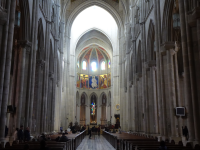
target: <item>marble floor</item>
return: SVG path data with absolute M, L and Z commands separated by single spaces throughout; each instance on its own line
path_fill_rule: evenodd
M 78 150 L 115 150 L 109 142 L 101 135 L 100 136 L 96 135 L 95 134 L 95 138 L 94 139 L 94 134 L 90 140 L 88 135 L 87 135 L 77 149 Z

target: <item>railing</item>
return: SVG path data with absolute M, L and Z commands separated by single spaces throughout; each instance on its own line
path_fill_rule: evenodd
M 76 150 L 77 148 L 85 137 L 86 135 L 86 130 L 82 132 L 75 137 L 76 138 L 72 140 L 73 149 Z
M 116 149 L 117 149 L 117 136 L 115 136 L 109 133 L 110 132 L 103 131 L 103 135 L 108 142 Z

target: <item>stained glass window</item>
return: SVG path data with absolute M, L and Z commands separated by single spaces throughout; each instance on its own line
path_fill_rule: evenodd
M 91 66 L 92 71 L 96 71 L 97 70 L 97 66 L 96 62 L 93 62 L 92 61 Z
M 91 105 L 91 115 L 95 115 L 95 111 L 96 107 L 95 103 L 92 102 Z
M 105 62 L 104 60 L 101 64 L 101 70 L 105 70 Z
M 85 62 L 87 61 L 83 61 L 82 64 L 82 69 L 85 70 L 86 70 L 87 63 Z
M 111 64 L 110 60 L 108 60 L 108 68 L 110 68 Z

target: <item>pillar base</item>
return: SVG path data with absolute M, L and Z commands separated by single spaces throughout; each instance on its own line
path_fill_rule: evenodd
M 195 145 L 199 144 L 200 146 L 200 141 L 193 141 L 192 144 L 193 149 L 195 146 Z
M 182 140 L 183 146 L 187 146 L 186 145 L 188 141 L 187 142 L 186 137 L 182 136 Z

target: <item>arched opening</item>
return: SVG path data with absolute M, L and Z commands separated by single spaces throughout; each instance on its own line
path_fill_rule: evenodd
M 106 108 L 107 104 L 107 98 L 105 94 L 103 94 L 102 97 L 101 102 L 102 100 L 101 111 L 101 125 L 104 125 L 102 126 L 106 125 L 107 121 L 107 116 L 106 118 L 107 110 Z
M 97 125 L 97 99 L 96 95 L 93 94 L 91 97 L 90 102 L 90 124 L 93 125 Z
M 81 95 L 80 108 L 80 124 L 81 126 L 85 125 L 86 117 L 86 98 L 85 94 L 83 94 Z

